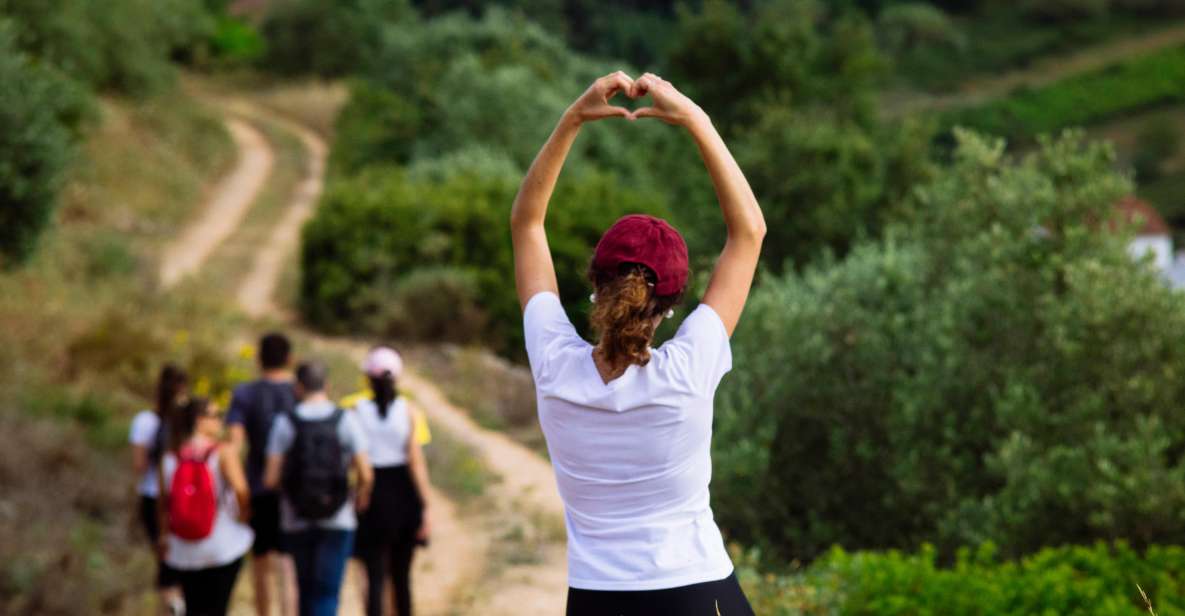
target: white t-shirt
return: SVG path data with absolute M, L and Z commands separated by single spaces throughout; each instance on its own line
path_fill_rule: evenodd
M 218 500 L 218 505 L 214 525 L 209 535 L 201 540 L 193 541 L 184 540 L 171 533 L 168 534 L 168 550 L 165 560 L 168 565 L 178 570 L 197 570 L 223 566 L 233 562 L 246 554 L 253 544 L 254 536 L 252 529 L 240 521 L 237 501 L 219 469 L 220 450 L 212 453 L 207 461 Z M 162 456 L 162 465 L 166 482 L 166 489 L 170 488 L 178 466 L 177 456 L 171 452 Z
M 708 502 L 711 471 L 710 448 L 714 393 L 722 376 L 732 367 L 727 331 L 716 312 L 703 303 L 685 319 L 675 337 L 654 351 L 647 366 L 631 365 L 623 375 L 607 384 L 602 381 L 592 357 L 593 346 L 578 336 L 555 293 L 535 294 L 523 312 L 526 346 L 537 390 L 538 411 L 565 510 L 568 541 L 569 586 L 592 590 L 656 590 L 718 580 L 734 571 Z
M 412 434 L 412 426 L 408 408 L 405 400 L 400 396 L 390 404 L 385 418 L 379 414 L 377 404 L 371 399 L 362 399 L 354 406 L 358 419 L 367 437 L 369 459 L 374 468 L 390 467 L 408 464 L 408 440 Z
M 143 410 L 133 417 L 129 433 L 129 444 L 144 447 L 150 452 L 156 439 L 157 432 L 160 427 L 160 419 L 156 412 L 149 410 Z M 159 491 L 159 484 L 155 464 L 149 459 L 148 467 L 138 483 L 137 490 L 140 495 L 152 498 L 157 498 Z
M 361 451 L 365 452 L 368 447 L 367 440 L 354 413 L 348 411 L 343 413 L 337 427 L 337 433 L 345 455 L 352 458 L 355 453 Z M 287 453 L 294 443 L 296 435 L 295 428 L 285 413 L 276 416 L 269 434 L 267 450 L 268 455 Z M 351 495 L 336 513 L 330 517 L 314 522 L 320 528 L 343 530 L 354 530 L 357 526 L 354 500 Z M 321 420 L 329 418 L 337 408 L 331 401 L 298 404 L 294 411 L 297 417 L 304 420 Z M 292 533 L 307 530 L 313 522 L 299 517 L 286 498 L 281 498 L 281 527 L 284 532 Z

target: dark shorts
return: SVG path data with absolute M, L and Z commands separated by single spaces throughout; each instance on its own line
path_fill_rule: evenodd
M 149 540 L 150 547 L 155 557 L 157 541 L 160 535 L 157 507 L 157 499 L 141 495 L 140 503 L 140 513 L 141 521 Z M 177 572 L 157 557 L 157 575 L 156 584 L 157 588 L 165 588 L 177 586 L 179 582 Z
M 588 590 L 569 588 L 566 616 L 755 616 L 734 574 L 721 580 L 667 589 L 643 591 L 610 591 Z
M 252 550 L 252 555 L 261 555 L 282 550 L 282 535 L 280 529 L 280 497 L 278 492 L 271 491 L 253 494 L 251 498 L 251 512 L 250 525 L 255 535 Z

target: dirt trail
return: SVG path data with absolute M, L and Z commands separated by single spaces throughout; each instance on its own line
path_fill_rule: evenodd
M 221 105 L 234 113 L 255 121 L 265 121 L 296 135 L 306 149 L 307 161 L 304 175 L 295 188 L 283 216 L 274 227 L 268 240 L 255 255 L 251 268 L 240 284 L 236 296 L 240 307 L 254 318 L 276 313 L 274 294 L 285 263 L 294 256 L 299 245 L 300 229 L 312 214 L 323 187 L 327 147 L 323 139 L 307 128 L 270 112 L 264 112 L 244 100 L 222 100 Z M 416 593 L 414 597 L 418 614 L 452 614 L 454 598 L 460 588 L 474 582 L 481 574 L 482 559 L 488 544 L 485 534 L 462 519 L 453 503 L 442 494 L 433 493 L 431 514 L 434 527 L 434 537 L 428 548 L 418 552 L 415 564 Z M 347 571 L 339 613 L 345 616 L 361 615 L 364 611 L 361 598 L 364 582 L 359 569 L 352 567 Z M 244 577 L 236 597 L 236 613 L 251 613 L 249 585 Z M 350 344 L 349 349 L 354 355 L 365 352 L 364 347 Z
M 1039 60 L 1029 67 L 995 76 L 972 79 L 961 86 L 959 91 L 941 95 L 930 95 L 914 92 L 886 96 L 886 105 L 892 115 L 897 116 L 925 110 L 941 110 L 974 105 L 1007 95 L 1018 88 L 1043 86 L 1073 75 L 1098 69 L 1123 60 L 1173 46 L 1185 44 L 1185 23 L 1143 35 L 1133 36 L 1066 54 Z
M 215 188 L 211 196 L 202 209 L 199 219 L 187 227 L 177 240 L 170 243 L 162 255 L 159 275 L 162 286 L 169 289 L 186 275 L 196 272 L 215 249 L 237 228 L 267 180 L 274 162 L 274 154 L 269 144 L 260 132 L 244 121 L 234 118 L 227 118 L 226 125 L 239 152 L 238 161 L 233 169 Z
M 254 259 L 251 270 L 242 281 L 237 292 L 237 302 L 249 316 L 257 318 L 275 311 L 274 295 L 286 260 L 293 257 L 299 244 L 301 228 L 312 215 L 323 188 L 328 147 L 322 138 L 312 131 L 301 125 L 272 114 L 268 120 L 297 136 L 306 150 L 307 157 L 304 175 L 292 195 L 283 218 L 276 224 L 266 245 L 259 249 Z

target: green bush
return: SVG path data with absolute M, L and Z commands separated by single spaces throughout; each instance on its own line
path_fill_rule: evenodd
M 476 270 L 453 267 L 428 267 L 415 269 L 388 288 L 367 289 L 377 294 L 373 301 L 377 308 L 373 318 L 378 320 L 372 326 L 374 330 L 399 340 L 461 343 L 468 344 L 481 342 L 488 331 L 488 318 L 481 307 Z
M 175 70 L 171 62 L 172 54 L 203 43 L 213 30 L 213 20 L 203 3 L 187 0 L 109 0 L 102 2 L 87 0 L 64 0 L 56 2 L 37 0 L 0 0 L 0 14 L 16 21 L 20 47 L 30 54 L 95 89 L 112 90 L 137 95 L 159 91 L 171 82 Z
M 883 552 L 848 553 L 836 548 L 801 574 L 784 576 L 760 575 L 743 558 L 739 576 L 758 613 L 774 616 L 796 616 L 808 614 L 829 614 L 839 616 L 920 616 L 956 614 L 970 616 L 1026 616 L 1034 614 L 1074 614 L 1082 616 L 1136 616 L 1149 613 L 1139 589 L 1146 591 L 1158 614 L 1166 616 L 1185 614 L 1185 549 L 1177 546 L 1152 546 L 1140 553 L 1122 542 L 1081 547 L 1047 548 L 1018 561 L 1001 560 L 992 544 L 984 544 L 975 550 L 963 548 L 950 566 L 940 566 L 936 550 L 926 545 L 917 553 Z
M 1024 0 L 1021 4 L 1022 9 L 1028 16 L 1039 19 L 1059 22 L 1095 18 L 1105 15 L 1110 7 L 1111 0 Z
M 385 29 L 388 25 L 410 17 L 412 13 L 407 0 L 349 0 L 330 2 L 319 0 L 279 0 L 270 4 L 261 28 L 266 44 L 266 52 L 261 61 L 262 68 L 285 75 L 313 75 L 332 77 L 352 74 L 366 66 L 383 43 Z
M 15 48 L 16 31 L 11 22 L 0 20 L 0 82 L 21 87 L 0 87 L 0 265 L 21 262 L 33 252 L 38 238 L 50 222 L 64 172 L 73 154 L 76 129 L 86 105 L 84 95 L 73 84 L 33 61 Z
M 210 36 L 208 42 L 212 54 L 221 63 L 234 65 L 254 62 L 262 57 L 266 48 L 264 40 L 258 31 L 250 24 L 238 18 L 227 15 L 221 15 L 217 17 L 213 31 Z
M 1054 132 L 1065 127 L 1090 124 L 1157 104 L 1181 101 L 1185 95 L 1185 46 L 1163 50 L 1121 62 L 1106 68 L 1073 76 L 1043 87 L 1019 91 L 1005 98 L 948 114 L 945 122 L 949 125 L 959 125 L 998 135 L 1018 137 Z
M 924 2 L 913 2 L 893 5 L 885 9 L 878 17 L 877 26 L 878 32 L 889 49 L 898 52 L 924 46 L 944 47 L 950 49 L 961 49 L 966 43 L 964 36 L 947 15 L 940 8 Z
M 918 190 L 904 227 L 894 227 L 883 241 L 861 245 L 844 261 L 821 263 L 802 273 L 766 278 L 753 296 L 734 339 L 735 370 L 718 393 L 713 510 L 735 538 L 760 544 L 780 559 L 812 558 L 837 543 L 849 548 L 912 548 L 931 541 L 946 555 L 956 546 L 995 540 L 1007 556 L 1025 553 L 1046 545 L 1123 538 L 1141 545 L 1185 540 L 1185 463 L 1181 460 L 1185 375 L 1185 298 L 1167 289 L 1147 264 L 1133 262 L 1126 253 L 1124 234 L 1099 232 L 1097 222 L 1113 217 L 1113 204 L 1131 188 L 1113 168 L 1113 155 L 1102 145 L 1082 145 L 1074 135 L 1048 142 L 1019 161 L 1003 157 L 1003 145 L 961 133 L 953 165 Z
M 364 289 L 396 289 L 409 276 L 425 268 L 459 267 L 475 280 L 477 306 L 489 317 L 489 328 L 481 336 L 499 350 L 518 352 L 521 317 L 512 278 L 513 262 L 509 236 L 509 209 L 518 187 L 520 174 L 460 161 L 451 170 L 419 171 L 413 177 L 397 169 L 374 169 L 331 185 L 313 221 L 305 228 L 301 259 L 301 306 L 306 317 L 318 326 L 340 330 L 382 310 L 392 299 Z M 576 177 L 565 177 L 560 183 L 549 214 L 548 229 L 562 296 L 571 299 L 587 296 L 586 270 L 592 249 L 603 230 L 621 215 L 633 212 L 666 213 L 664 199 L 624 187 L 611 176 L 592 172 Z M 453 294 L 460 302 L 458 310 L 465 304 L 464 294 Z M 424 296 L 416 301 L 432 301 Z
M 1179 152 L 1181 143 L 1177 124 L 1166 118 L 1160 118 L 1145 124 L 1140 128 L 1136 136 L 1135 150 L 1132 161 L 1137 180 L 1142 183 L 1155 181 L 1161 177 L 1164 164 Z

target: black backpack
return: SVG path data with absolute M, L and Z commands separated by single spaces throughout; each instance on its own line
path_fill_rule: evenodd
M 344 412 L 338 407 L 329 418 L 317 420 L 300 419 L 295 412 L 287 414 L 294 427 L 295 437 L 292 447 L 285 456 L 283 486 L 285 495 L 299 517 L 308 520 L 321 520 L 334 515 L 346 502 L 349 496 L 348 472 L 350 460 L 338 436 L 338 427 Z
M 291 385 L 272 383 L 260 380 L 248 385 L 250 391 L 243 393 L 252 404 L 243 417 L 244 428 L 248 438 L 247 466 L 249 474 L 262 475 L 265 466 L 267 442 L 275 417 L 282 414 L 290 414 L 295 406 L 295 397 Z

